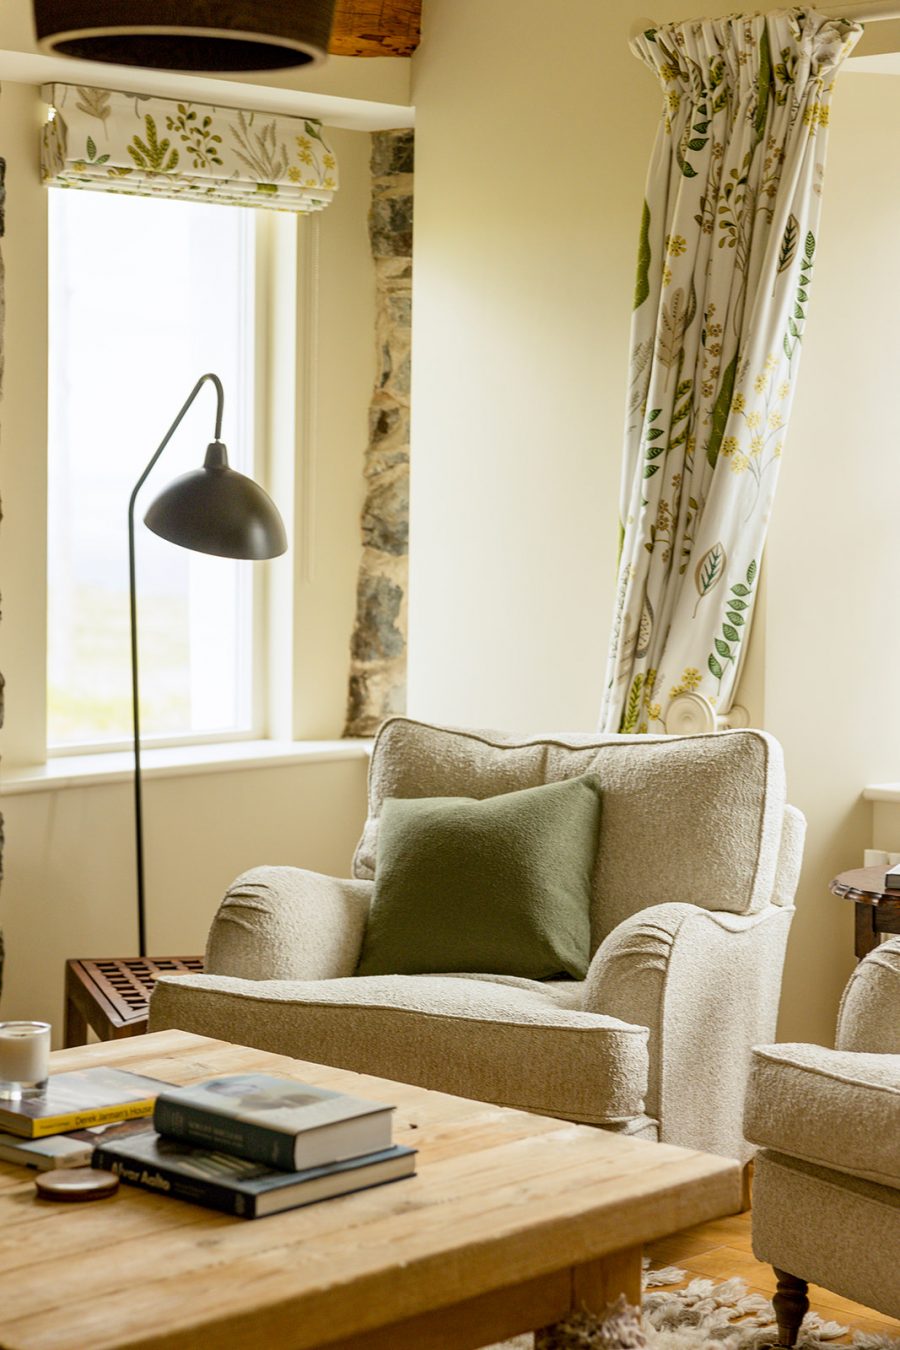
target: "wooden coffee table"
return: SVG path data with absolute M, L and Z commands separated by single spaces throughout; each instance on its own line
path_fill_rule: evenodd
M 582 1305 L 600 1310 L 621 1293 L 639 1302 L 641 1245 L 671 1232 L 739 1209 L 741 1169 L 731 1160 L 624 1137 L 175 1031 L 55 1052 L 52 1070 L 114 1064 L 182 1084 L 229 1072 L 271 1071 L 396 1104 L 395 1139 L 419 1148 L 417 1177 L 256 1221 L 245 1221 L 124 1185 L 114 1197 L 89 1204 L 62 1205 L 36 1199 L 32 1172 L 0 1162 L 0 1344 L 6 1350 L 257 1350 L 264 1346 L 287 1350 L 465 1350 L 555 1322 Z

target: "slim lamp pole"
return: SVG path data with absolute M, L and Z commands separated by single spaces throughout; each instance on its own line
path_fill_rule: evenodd
M 199 379 L 135 485 L 129 500 L 128 521 L 132 697 L 135 825 L 138 933 L 139 956 L 146 956 L 145 902 L 142 791 L 140 751 L 140 715 L 138 649 L 138 627 L 135 550 L 134 510 L 138 493 L 206 381 L 212 382 L 216 388 L 217 402 L 215 440 L 220 441 L 224 399 L 224 390 L 220 379 L 215 374 L 207 373 Z

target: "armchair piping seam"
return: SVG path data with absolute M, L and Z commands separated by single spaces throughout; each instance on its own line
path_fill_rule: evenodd
M 770 1053 L 764 1048 L 756 1048 L 753 1053 L 759 1058 L 769 1063 L 781 1066 L 800 1074 L 806 1074 L 853 1087 L 861 1087 L 869 1091 L 886 1092 L 891 1095 L 900 1096 L 900 1087 L 874 1082 L 863 1077 L 855 1078 L 820 1066 L 799 1064 L 794 1063 L 777 1054 Z M 900 1056 L 886 1056 L 886 1058 L 900 1058 Z M 844 1053 L 860 1053 L 858 1052 L 840 1052 Z
M 647 1039 L 650 1033 L 647 1028 L 625 1023 L 613 1027 L 600 1025 L 595 1027 L 574 1026 L 553 1022 L 527 1022 L 453 1013 L 445 1013 L 403 1008 L 359 1000 L 335 1002 L 304 998 L 302 1004 L 322 1008 L 334 1008 L 398 1014 L 443 1022 L 447 1021 L 464 1023 L 479 1022 L 496 1027 L 509 1027 L 522 1030 L 549 1030 L 570 1034 L 594 1036 L 603 1033 L 614 1035 L 628 1034 Z M 183 978 L 171 983 L 163 979 L 157 982 L 157 987 L 190 988 L 196 993 L 240 1001 L 251 999 L 274 1006 L 289 1007 L 292 1002 L 256 993 L 243 994 L 231 990 L 213 989 L 202 986 L 190 985 Z M 591 1013 L 580 1013 L 581 1016 L 599 1016 Z
M 792 1167 L 793 1157 L 769 1148 L 765 1148 L 763 1152 L 764 1160 L 789 1172 L 795 1172 L 799 1169 Z M 844 1197 L 848 1191 L 838 1182 L 832 1182 L 829 1178 L 815 1177 L 816 1183 L 825 1187 Z M 854 1193 L 854 1199 L 864 1205 L 873 1205 L 877 1206 L 883 1203 L 873 1197 Z M 832 1172 L 838 1175 L 843 1175 L 831 1164 L 821 1164 L 823 1170 Z M 897 1189 L 884 1183 L 880 1183 L 887 1192 L 895 1193 Z M 802 1163 L 810 1160 L 799 1158 Z M 858 1180 L 868 1180 L 868 1178 L 859 1177 Z
M 894 1189 L 900 1189 L 900 1177 L 893 1176 L 891 1180 L 885 1180 L 887 1174 L 880 1174 L 842 1163 L 839 1168 L 833 1159 L 820 1158 L 807 1151 L 797 1149 L 789 1155 L 782 1154 L 824 1169 L 852 1176 Z M 757 1139 L 753 1139 L 748 1136 L 748 1142 L 755 1144 L 770 1154 L 776 1152 L 769 1145 Z

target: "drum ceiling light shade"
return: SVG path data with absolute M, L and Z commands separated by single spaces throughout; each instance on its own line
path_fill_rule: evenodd
M 219 72 L 263 71 L 321 64 L 327 55 L 336 0 L 178 0 L 33 0 L 38 45 L 46 52 L 81 59 L 156 69 Z
M 203 467 L 188 472 L 175 479 L 153 502 L 144 516 L 144 522 L 150 530 L 170 542 L 194 551 L 235 559 L 260 560 L 276 557 L 286 551 L 287 539 L 282 519 L 270 497 L 256 482 L 228 466 L 226 449 L 222 441 L 214 441 L 208 446 Z

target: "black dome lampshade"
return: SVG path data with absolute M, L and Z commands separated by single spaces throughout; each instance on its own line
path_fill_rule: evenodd
M 33 0 L 38 47 L 48 53 L 82 59 L 155 69 L 215 72 L 263 71 L 321 64 L 327 55 L 336 0 Z
M 208 447 L 203 467 L 185 473 L 168 485 L 147 510 L 143 520 L 150 530 L 170 542 L 191 550 L 228 558 L 255 560 L 269 559 L 283 554 L 287 548 L 287 538 L 281 516 L 268 494 L 253 480 L 228 466 L 226 446 L 216 439 Z

